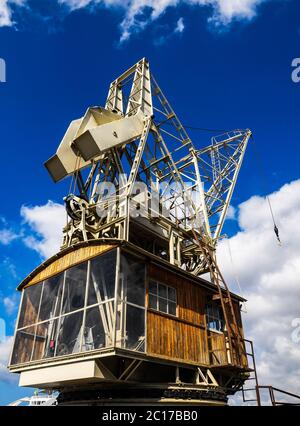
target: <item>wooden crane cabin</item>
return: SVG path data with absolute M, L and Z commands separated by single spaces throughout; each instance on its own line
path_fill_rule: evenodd
M 22 297 L 15 340 L 10 365 L 11 372 L 21 372 L 20 385 L 57 389 L 65 389 L 100 383 L 107 385 L 158 383 L 165 390 L 166 384 L 187 383 L 194 386 L 194 392 L 213 392 L 213 401 L 225 402 L 227 393 L 233 393 L 237 385 L 243 382 L 249 370 L 246 356 L 232 358 L 235 354 L 230 353 L 226 339 L 225 325 L 216 287 L 208 281 L 194 276 L 130 243 L 115 241 L 91 241 L 62 251 L 45 262 L 24 280 L 19 287 Z M 244 299 L 232 294 L 232 298 L 241 328 L 240 303 Z

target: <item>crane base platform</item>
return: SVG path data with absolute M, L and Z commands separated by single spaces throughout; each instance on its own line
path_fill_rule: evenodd
M 179 385 L 170 385 L 166 387 L 166 385 L 140 386 L 105 387 L 81 390 L 69 390 L 61 391 L 57 400 L 59 406 L 105 406 L 109 405 L 114 406 L 118 405 L 123 406 L 149 406 L 153 405 L 157 406 L 162 405 L 189 405 L 222 406 L 227 405 L 227 396 L 221 389 L 201 389 L 195 386 L 181 384 Z

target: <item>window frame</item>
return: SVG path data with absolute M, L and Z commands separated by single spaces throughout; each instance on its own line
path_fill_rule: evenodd
M 178 301 L 177 288 L 173 287 L 155 279 L 150 278 L 148 284 L 148 304 L 147 308 L 159 313 L 170 316 L 174 318 L 178 318 Z M 167 312 L 165 312 L 159 309 L 159 300 L 161 299 L 166 302 L 167 306 Z M 166 297 L 162 296 L 159 295 L 159 286 L 161 286 L 165 287 L 166 291 Z M 157 292 L 156 294 L 152 292 L 151 293 L 150 287 L 151 283 L 156 283 L 157 288 Z M 152 296 L 156 298 L 156 308 L 150 306 L 150 296 Z M 168 295 L 169 295 L 169 288 L 175 291 L 175 300 L 170 299 Z M 169 312 L 169 304 L 175 304 L 175 314 Z
M 147 353 L 147 307 L 146 303 L 147 293 L 147 265 L 144 256 L 137 254 L 129 249 L 118 247 L 117 273 L 116 277 L 115 298 L 116 302 L 115 309 L 115 315 L 114 346 L 117 348 L 121 348 L 134 353 Z M 131 349 L 126 346 L 124 338 L 127 331 L 126 329 L 124 335 L 121 334 L 121 340 L 116 338 L 124 323 L 119 323 L 117 307 L 118 304 L 122 304 L 122 309 L 125 310 L 127 316 L 127 308 L 137 308 L 144 312 L 144 339 L 141 351 L 138 349 Z M 126 274 L 123 269 L 124 265 L 124 260 L 128 260 L 128 257 L 135 262 L 139 261 L 143 263 L 144 272 L 143 277 L 143 297 L 142 304 L 138 304 L 128 300 L 128 295 L 124 296 L 124 281 Z M 126 318 L 125 322 L 127 322 Z
M 223 334 L 225 329 L 225 321 L 224 316 L 222 311 L 222 307 L 218 304 L 210 301 L 206 304 L 205 309 L 206 322 L 207 326 L 207 330 L 211 331 L 216 333 Z M 209 326 L 210 322 L 211 324 L 212 322 L 216 322 L 220 323 L 221 327 L 221 329 L 219 329 Z M 209 308 L 210 308 L 211 312 L 208 312 Z M 214 314 L 218 311 L 217 315 Z

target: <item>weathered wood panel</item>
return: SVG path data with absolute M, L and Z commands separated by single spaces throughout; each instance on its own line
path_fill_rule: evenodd
M 38 314 L 39 300 L 37 305 L 32 303 L 32 302 L 29 296 L 24 295 L 23 301 L 22 308 L 20 315 L 18 327 L 19 328 L 27 326 L 34 324 L 39 321 L 38 320 Z
M 148 340 L 147 347 L 149 353 L 176 360 L 180 359 L 189 362 L 197 362 L 200 364 L 225 365 L 229 363 L 228 354 L 228 347 L 226 347 L 225 338 L 224 334 L 208 330 L 207 329 L 205 309 L 207 298 L 211 299 L 211 293 L 203 288 L 174 273 L 151 264 L 149 267 L 149 278 L 176 288 L 177 294 L 177 318 L 172 317 L 153 311 L 148 311 L 147 330 L 147 336 Z M 239 303 L 234 301 L 234 308 L 238 324 L 242 337 L 243 334 Z M 247 368 L 247 360 L 246 356 L 242 355 L 240 365 Z M 237 361 L 237 353 L 233 351 L 234 362 Z
M 212 365 L 224 365 L 228 364 L 227 354 L 224 334 L 222 333 L 215 332 L 210 330 L 209 333 L 209 339 L 210 361 Z
M 205 325 L 205 313 L 206 293 L 204 289 L 197 285 L 188 281 L 180 276 L 177 275 L 164 269 L 160 269 L 154 265 L 152 263 L 149 268 L 149 278 L 166 284 L 175 288 L 177 293 L 178 314 L 178 318 L 183 319 L 197 325 Z
M 92 258 L 97 256 L 112 249 L 116 247 L 115 245 L 102 244 L 104 245 L 99 245 L 83 247 L 73 251 L 67 253 L 61 257 L 53 261 L 53 262 L 38 273 L 31 279 L 25 287 L 35 284 L 53 276 L 75 265 Z
M 13 353 L 12 360 L 12 364 L 16 364 L 28 362 L 30 361 L 32 351 L 33 347 L 35 332 L 35 328 L 36 327 L 32 326 L 17 332 L 16 337 Z
M 218 333 L 213 331 L 209 331 L 208 335 L 208 339 L 210 351 L 210 358 L 213 365 L 224 365 L 229 363 L 230 361 L 235 364 L 245 368 L 248 367 L 248 363 L 247 358 L 245 347 L 243 340 L 241 341 L 239 350 L 237 350 L 238 344 L 238 338 L 233 341 L 232 351 L 232 355 L 230 355 L 229 350 L 229 346 L 226 342 L 225 337 L 223 333 Z M 240 335 L 244 339 L 240 310 L 238 302 L 233 301 L 233 305 L 238 326 Z M 233 320 L 229 307 L 227 313 L 229 322 L 232 324 Z
M 186 362 L 192 362 L 204 365 L 208 365 L 208 356 L 205 333 L 204 329 L 182 321 L 168 317 L 159 313 L 148 311 L 147 322 L 147 352 L 149 355 L 160 356 L 167 358 L 171 360 L 176 360 Z
M 171 359 L 207 365 L 209 361 L 208 355 L 205 314 L 205 304 L 206 292 L 202 288 L 171 272 L 151 264 L 149 267 L 149 278 L 173 287 L 176 289 L 177 297 L 177 318 L 168 316 L 158 312 L 148 311 L 147 326 L 147 353 L 154 355 L 158 355 Z

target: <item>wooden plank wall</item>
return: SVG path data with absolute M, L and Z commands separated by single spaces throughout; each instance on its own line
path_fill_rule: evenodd
M 12 364 L 15 364 L 29 362 L 30 360 L 33 347 L 35 331 L 35 327 L 33 326 L 17 332 L 16 339 L 14 347 L 12 360 Z
M 176 288 L 177 294 L 177 317 L 172 317 L 152 310 L 148 310 L 147 321 L 147 354 L 154 356 L 160 356 L 165 358 L 206 365 L 209 365 L 206 331 L 205 306 L 205 291 L 195 284 L 188 282 L 183 278 L 175 274 L 164 269 L 160 269 L 154 265 L 149 265 L 149 279 L 151 278 Z
M 181 321 L 177 319 L 173 319 L 169 317 L 149 311 L 147 318 L 147 354 L 154 356 L 160 355 L 163 358 L 184 362 L 188 362 L 205 365 L 208 365 L 208 357 L 205 332 L 202 328 Z
M 227 356 L 225 342 L 225 338 L 223 333 L 220 333 L 209 330 L 209 333 L 208 331 L 210 337 L 209 342 L 210 342 L 209 346 L 211 351 L 210 356 L 210 361 L 212 365 L 219 365 L 226 364 L 228 360 L 227 361 Z
M 29 296 L 24 295 L 23 300 L 23 304 L 20 316 L 20 321 L 18 325 L 18 328 L 31 325 L 36 323 L 37 321 L 38 323 L 38 303 L 37 306 L 34 306 Z
M 207 295 L 208 291 L 174 273 L 151 264 L 149 266 L 149 278 L 176 288 L 177 294 L 177 318 L 152 310 L 148 309 L 147 318 L 147 354 L 154 356 L 159 356 L 166 359 L 205 365 L 226 365 L 228 362 L 224 334 L 212 331 L 206 331 L 206 323 L 205 308 Z M 242 328 L 241 316 L 238 302 L 234 302 L 236 315 L 241 332 Z M 247 358 L 243 356 L 241 365 L 247 368 Z M 207 334 L 211 336 L 208 341 Z

